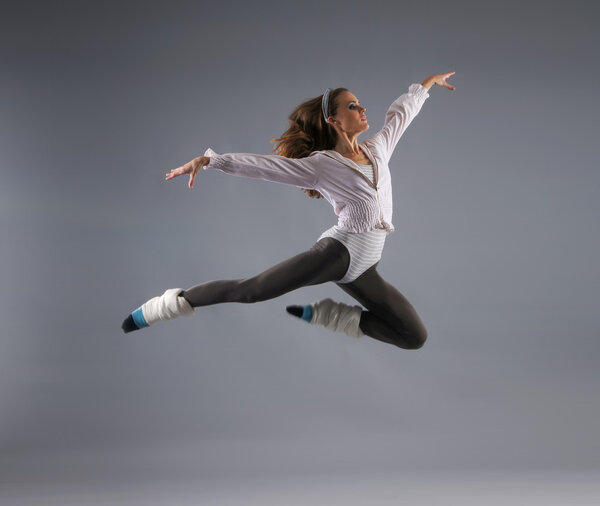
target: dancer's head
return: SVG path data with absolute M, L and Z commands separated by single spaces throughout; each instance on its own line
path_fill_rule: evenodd
M 366 108 L 361 106 L 356 96 L 347 90 L 343 89 L 337 96 L 335 109 L 328 115 L 328 124 L 334 129 L 338 136 L 342 135 L 346 135 L 350 137 L 361 133 L 369 128 L 365 114 Z
M 326 111 L 328 121 L 326 123 L 322 108 L 323 94 L 305 101 L 296 107 L 288 117 L 289 127 L 280 138 L 270 140 L 277 143 L 272 151 L 290 158 L 304 158 L 314 151 L 334 149 L 339 135 L 360 133 L 368 128 L 368 123 L 361 120 L 365 109 L 359 105 L 356 97 L 345 88 L 340 87 L 330 91 Z M 307 189 L 305 191 L 309 196 L 318 198 L 322 197 L 317 190 Z

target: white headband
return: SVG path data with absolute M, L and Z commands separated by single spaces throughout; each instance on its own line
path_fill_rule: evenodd
M 329 95 L 332 90 L 329 88 L 327 88 L 323 95 L 322 100 L 322 110 L 324 119 L 327 124 L 328 122 L 328 114 L 327 116 L 328 109 Z

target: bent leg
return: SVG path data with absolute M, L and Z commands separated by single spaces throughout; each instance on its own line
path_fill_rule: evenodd
M 209 281 L 195 286 L 184 291 L 181 295 L 194 307 L 227 302 L 253 303 L 274 298 L 304 286 L 308 286 L 341 279 L 345 274 L 350 261 L 349 252 L 343 244 L 335 239 L 327 237 L 317 242 L 311 249 L 294 256 L 276 265 L 253 277 L 242 279 Z
M 376 270 L 377 263 L 367 270 L 353 282 L 344 284 L 336 283 L 342 289 L 362 304 L 368 310 L 361 313 L 360 328 L 367 335 L 384 342 L 392 344 L 405 349 L 417 349 L 423 346 L 427 338 L 427 330 L 414 308 L 406 298 L 394 287 L 383 279 Z

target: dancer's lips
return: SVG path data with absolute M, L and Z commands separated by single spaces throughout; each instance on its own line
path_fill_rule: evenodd
M 361 117 L 361 121 L 367 121 L 367 120 L 366 116 L 362 116 L 364 117 Z

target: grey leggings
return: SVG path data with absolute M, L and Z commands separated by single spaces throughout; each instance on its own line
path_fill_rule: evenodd
M 349 250 L 339 241 L 329 236 L 320 240 L 310 249 L 283 261 L 255 276 L 242 279 L 209 281 L 187 289 L 181 294 L 193 307 L 197 307 L 226 302 L 252 303 L 272 299 L 299 288 L 339 280 L 346 274 L 350 261 Z M 398 290 L 381 278 L 376 269 L 378 262 L 352 282 L 343 284 L 335 283 L 359 302 L 366 310 L 361 311 L 360 328 L 368 336 L 405 349 L 417 349 L 423 345 L 427 337 L 427 332 L 424 325 L 412 305 Z

